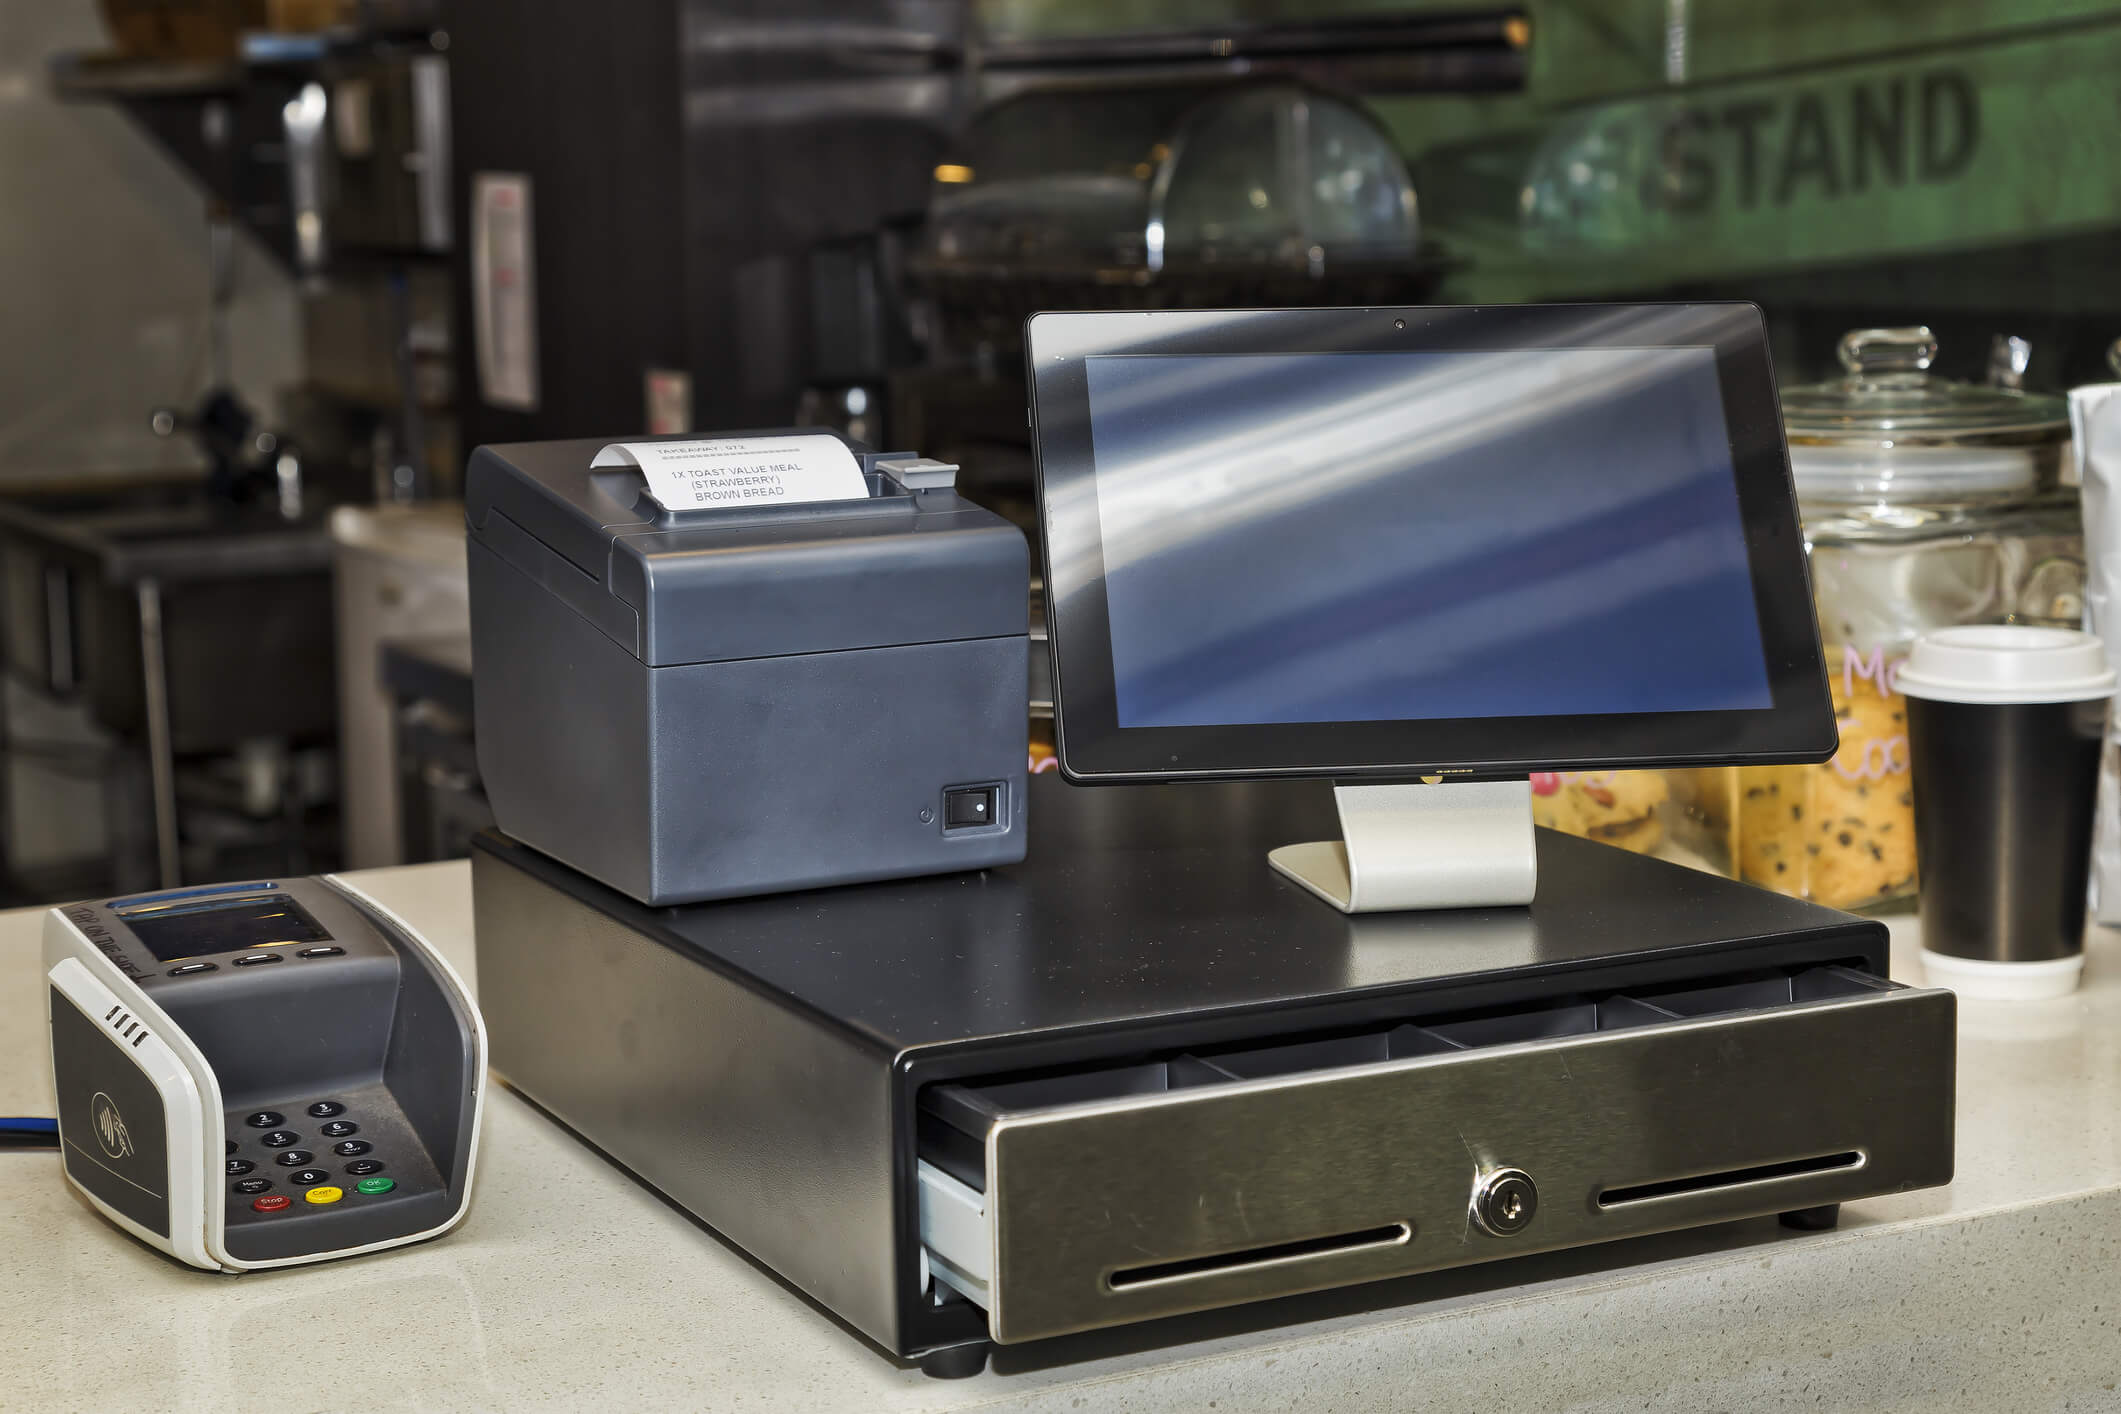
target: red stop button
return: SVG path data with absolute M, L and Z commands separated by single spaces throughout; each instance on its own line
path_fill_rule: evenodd
M 288 1208 L 292 1201 L 288 1195 L 280 1194 L 270 1194 L 256 1198 L 252 1205 L 255 1210 L 261 1212 L 276 1212 Z

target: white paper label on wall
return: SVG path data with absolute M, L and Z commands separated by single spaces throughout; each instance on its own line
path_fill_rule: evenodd
M 646 475 L 651 495 L 665 508 L 674 511 L 766 504 L 793 504 L 867 498 L 867 484 L 852 454 L 839 439 L 820 434 L 727 438 L 611 444 L 599 451 L 593 466 L 636 466 Z
M 539 401 L 536 303 L 530 179 L 525 175 L 483 172 L 474 176 L 472 186 L 472 280 L 475 356 L 482 398 L 493 406 L 528 411 L 536 411 Z
M 692 432 L 692 381 L 689 371 L 651 368 L 644 371 L 644 392 L 648 431 L 655 436 L 679 436 Z

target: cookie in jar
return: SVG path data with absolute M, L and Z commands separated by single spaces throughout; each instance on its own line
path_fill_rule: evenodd
M 1861 909 L 1913 896 L 1916 886 L 1916 863 L 1905 701 L 1890 684 L 1894 667 L 1880 655 L 1830 649 L 1831 681 L 1840 737 L 1839 753 L 1824 765 L 1749 767 L 1739 771 L 1739 875 L 1749 882 L 1835 907 Z
M 1531 775 L 1533 817 L 1535 824 L 1645 854 L 1653 852 L 1664 842 L 1665 832 L 1661 811 L 1669 797 L 1669 788 L 1661 772 L 1654 771 L 1541 773 Z

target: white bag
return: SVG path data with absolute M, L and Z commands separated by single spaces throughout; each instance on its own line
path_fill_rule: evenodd
M 2111 664 L 2121 665 L 2121 398 L 2114 397 L 2121 384 L 2086 385 L 2069 391 L 2075 473 L 2081 479 L 2086 561 L 2085 628 L 2103 638 Z M 2121 712 L 2110 720 L 2102 760 L 2090 886 L 2090 912 L 2099 923 L 2121 923 L 2121 734 L 2116 734 Z

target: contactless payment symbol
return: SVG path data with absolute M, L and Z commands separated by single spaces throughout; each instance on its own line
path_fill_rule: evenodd
M 121 1112 L 108 1095 L 99 1091 L 93 1095 L 91 1105 L 91 1120 L 99 1143 L 107 1155 L 114 1159 L 126 1158 L 134 1154 L 134 1147 Z

